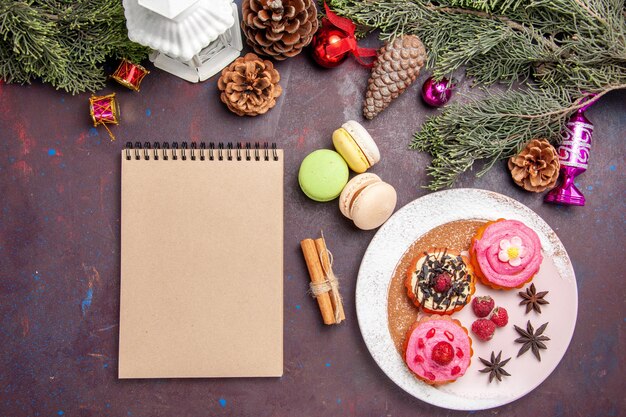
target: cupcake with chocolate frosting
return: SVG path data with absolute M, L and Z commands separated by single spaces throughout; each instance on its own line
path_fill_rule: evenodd
M 439 248 L 434 248 L 415 258 L 410 264 L 405 281 L 405 285 L 409 297 L 416 306 L 429 313 L 450 314 L 461 309 L 470 301 L 475 289 L 475 284 L 472 269 L 467 259 L 458 253 Z

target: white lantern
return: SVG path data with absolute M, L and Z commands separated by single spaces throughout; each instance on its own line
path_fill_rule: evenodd
M 203 81 L 220 71 L 240 55 L 242 46 L 237 7 L 231 0 L 123 0 L 129 38 L 133 41 L 149 47 L 154 50 L 150 55 L 150 60 L 159 68 L 191 82 Z

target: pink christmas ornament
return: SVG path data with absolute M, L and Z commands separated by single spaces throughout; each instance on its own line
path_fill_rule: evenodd
M 594 128 L 593 124 L 585 117 L 584 112 L 594 101 L 595 94 L 588 97 L 588 102 L 585 106 L 581 108 L 568 120 L 562 133 L 562 142 L 557 150 L 559 155 L 560 167 L 560 183 L 545 196 L 545 202 L 569 205 L 585 206 L 585 198 L 581 191 L 575 186 L 575 178 L 587 170 L 593 130 Z
M 439 81 L 434 80 L 434 78 L 430 77 L 423 83 L 421 94 L 424 102 L 433 107 L 440 107 L 446 104 L 452 96 L 453 89 L 457 86 L 455 83 L 445 78 L 443 78 Z

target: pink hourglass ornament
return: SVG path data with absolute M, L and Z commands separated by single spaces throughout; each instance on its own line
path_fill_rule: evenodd
M 575 178 L 587 170 L 593 130 L 595 126 L 584 116 L 584 112 L 593 102 L 592 98 L 596 95 L 590 95 L 588 98 L 588 103 L 571 116 L 562 132 L 562 144 L 558 147 L 559 161 L 561 166 L 560 171 L 560 175 L 561 179 L 559 184 L 547 194 L 544 200 L 546 202 L 569 205 L 585 206 L 585 198 L 581 191 L 577 188 L 574 182 Z

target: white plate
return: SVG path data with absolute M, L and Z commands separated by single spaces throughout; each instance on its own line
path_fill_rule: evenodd
M 565 249 L 553 230 L 532 210 L 511 198 L 489 191 L 473 189 L 454 189 L 427 195 L 411 202 L 396 212 L 380 229 L 372 240 L 361 263 L 356 289 L 356 309 L 361 333 L 371 354 L 381 369 L 399 386 L 413 396 L 428 403 L 445 408 L 460 410 L 480 410 L 504 405 L 529 393 L 546 379 L 564 356 L 574 331 L 577 312 L 577 288 L 573 269 Z M 410 245 L 434 227 L 456 220 L 478 219 L 495 220 L 499 218 L 514 219 L 523 222 L 537 233 L 541 241 L 544 259 L 539 272 L 533 280 L 538 291 L 550 291 L 546 298 L 551 303 L 542 307 L 542 315 L 532 311 L 526 315 L 517 290 L 497 291 L 477 283 L 475 296 L 490 294 L 498 305 L 506 307 L 509 314 L 509 325 L 497 330 L 492 340 L 484 342 L 472 337 L 474 354 L 466 374 L 453 383 L 435 387 L 423 383 L 411 374 L 394 345 L 389 331 L 387 310 L 389 285 L 396 266 Z M 544 334 L 552 339 L 546 342 L 547 350 L 541 350 L 541 363 L 529 351 L 517 358 L 521 344 L 513 342 L 519 336 L 512 326 L 515 324 L 525 329 L 529 319 L 535 328 L 546 322 L 550 322 Z M 484 367 L 478 357 L 489 359 L 491 352 L 503 350 L 503 358 L 512 358 L 505 368 L 512 376 L 488 384 L 488 374 L 477 372 Z M 470 306 L 452 315 L 469 330 L 475 317 Z

